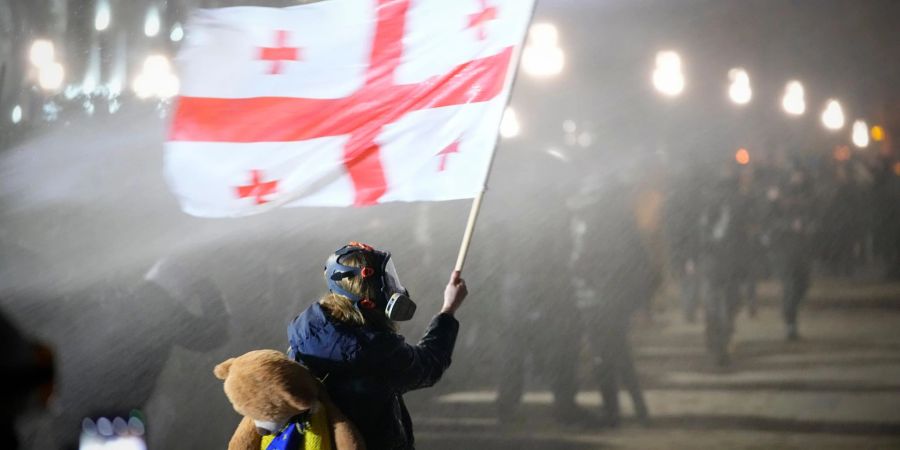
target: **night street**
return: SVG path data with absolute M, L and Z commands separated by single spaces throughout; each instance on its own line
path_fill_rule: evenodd
M 494 391 L 477 389 L 448 393 L 434 401 L 417 404 L 423 449 L 489 448 L 502 449 L 762 449 L 767 448 L 790 449 L 891 449 L 900 447 L 900 343 L 896 331 L 900 318 L 900 285 L 830 280 L 820 280 L 813 288 L 803 323 L 803 341 L 789 344 L 783 340 L 778 306 L 772 297 L 777 291 L 773 284 L 763 285 L 761 295 L 765 301 L 756 318 L 748 318 L 745 310 L 738 318 L 734 364 L 726 370 L 711 365 L 702 345 L 702 325 L 686 325 L 672 308 L 653 317 L 653 323 L 638 324 L 634 331 L 638 365 L 645 387 L 652 418 L 647 427 L 627 418 L 621 430 L 593 430 L 577 426 L 562 426 L 549 419 L 550 392 L 536 386 L 526 394 L 521 419 L 499 427 L 494 415 Z M 589 382 L 578 395 L 578 404 L 597 415 L 600 396 Z M 622 393 L 626 417 L 630 414 L 628 401 Z M 457 371 L 448 376 L 461 377 Z
M 0 376 L 0 450 L 267 450 L 900 449 L 900 0 L 0 0 Z

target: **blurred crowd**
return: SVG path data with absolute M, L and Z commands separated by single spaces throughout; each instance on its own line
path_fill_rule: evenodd
M 666 211 L 666 231 L 671 272 L 679 284 L 685 320 L 694 321 L 699 306 L 704 306 L 708 343 L 721 364 L 728 364 L 727 348 L 737 310 L 744 304 L 753 316 L 757 307 L 756 286 L 763 279 L 779 281 L 783 291 L 782 306 L 787 340 L 798 340 L 798 308 L 808 289 L 813 271 L 824 276 L 847 278 L 874 274 L 882 278 L 897 278 L 900 265 L 900 216 L 898 212 L 900 181 L 895 166 L 887 159 L 854 157 L 846 147 L 837 147 L 833 155 L 804 157 L 773 154 L 747 165 L 727 164 L 712 168 L 698 167 L 675 180 Z
M 887 282 L 900 276 L 900 168 L 893 160 L 837 147 L 832 154 L 756 153 L 752 163 L 745 159 L 689 164 L 682 170 L 661 164 L 655 156 L 629 166 L 604 166 L 592 161 L 571 161 L 561 154 L 552 154 L 539 165 L 544 173 L 558 173 L 557 165 L 578 166 L 564 170 L 572 175 L 549 186 L 511 187 L 530 202 L 505 207 L 497 221 L 502 244 L 493 263 L 502 267 L 496 279 L 500 304 L 497 361 L 497 412 L 501 422 L 515 421 L 518 405 L 529 379 L 537 378 L 554 393 L 554 415 L 559 422 L 614 426 L 620 421 L 619 388 L 628 391 L 638 420 L 650 420 L 629 344 L 630 321 L 635 312 L 650 315 L 658 308 L 680 308 L 687 323 L 701 320 L 711 361 L 720 366 L 731 365 L 735 317 L 743 307 L 754 318 L 759 307 L 757 288 L 765 280 L 780 285 L 780 306 L 786 341 L 800 340 L 800 308 L 814 277 Z M 576 407 L 575 393 L 581 389 L 578 373 L 588 365 L 603 401 L 599 416 Z M 521 176 L 526 179 L 539 176 L 525 171 Z

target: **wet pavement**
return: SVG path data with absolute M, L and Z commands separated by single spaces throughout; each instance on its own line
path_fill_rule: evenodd
M 702 325 L 684 323 L 677 308 L 669 307 L 649 320 L 639 317 L 634 332 L 637 362 L 653 420 L 644 426 L 628 418 L 632 414 L 627 396 L 621 395 L 626 421 L 618 430 L 555 423 L 550 413 L 552 394 L 536 383 L 525 396 L 519 416 L 511 423 L 499 424 L 493 416 L 495 391 L 489 388 L 455 391 L 415 405 L 414 414 L 421 449 L 475 448 L 522 449 L 677 448 L 809 448 L 832 449 L 869 448 L 900 448 L 900 314 L 900 286 L 883 284 L 857 284 L 844 280 L 819 280 L 801 316 L 801 341 L 786 343 L 780 319 L 780 307 L 774 300 L 778 286 L 762 285 L 763 303 L 755 319 L 744 311 L 738 316 L 732 366 L 718 369 L 703 350 Z M 576 401 L 591 413 L 599 413 L 599 396 L 592 383 L 585 381 Z

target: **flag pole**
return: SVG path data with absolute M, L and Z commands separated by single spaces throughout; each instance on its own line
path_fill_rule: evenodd
M 474 234 L 474 231 L 480 211 L 483 198 L 488 188 L 488 183 L 490 176 L 496 153 L 501 137 L 499 132 L 495 139 L 481 191 L 474 197 L 468 218 L 454 270 L 462 272 L 470 245 Z M 532 8 L 526 29 L 514 60 L 517 62 L 509 69 L 512 73 L 509 92 L 509 96 L 504 107 L 504 114 L 508 107 L 517 78 L 519 65 L 521 58 L 522 51 L 525 47 L 530 26 L 533 19 L 536 8 L 537 0 L 532 3 Z
M 480 210 L 481 205 L 486 189 L 482 189 L 473 200 L 466 227 L 457 259 L 455 267 L 455 271 L 462 271 L 474 231 L 476 223 Z

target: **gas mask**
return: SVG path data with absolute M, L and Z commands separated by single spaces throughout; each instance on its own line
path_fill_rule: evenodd
M 409 298 L 407 294 L 395 293 L 389 300 L 385 309 L 385 312 L 388 318 L 395 321 L 408 321 L 413 317 L 416 310 L 416 304 Z
M 416 305 L 409 296 L 408 290 L 401 284 L 390 253 L 378 251 L 367 245 L 353 242 L 341 248 L 328 258 L 325 267 L 325 276 L 329 289 L 332 293 L 346 297 L 359 309 L 383 309 L 387 317 L 394 321 L 406 321 L 412 318 L 416 309 Z M 340 284 L 340 280 L 352 277 L 371 278 L 379 292 L 378 299 L 364 298 L 346 291 Z M 356 253 L 365 253 L 375 258 L 371 266 L 358 267 L 348 266 L 343 263 L 345 258 Z

